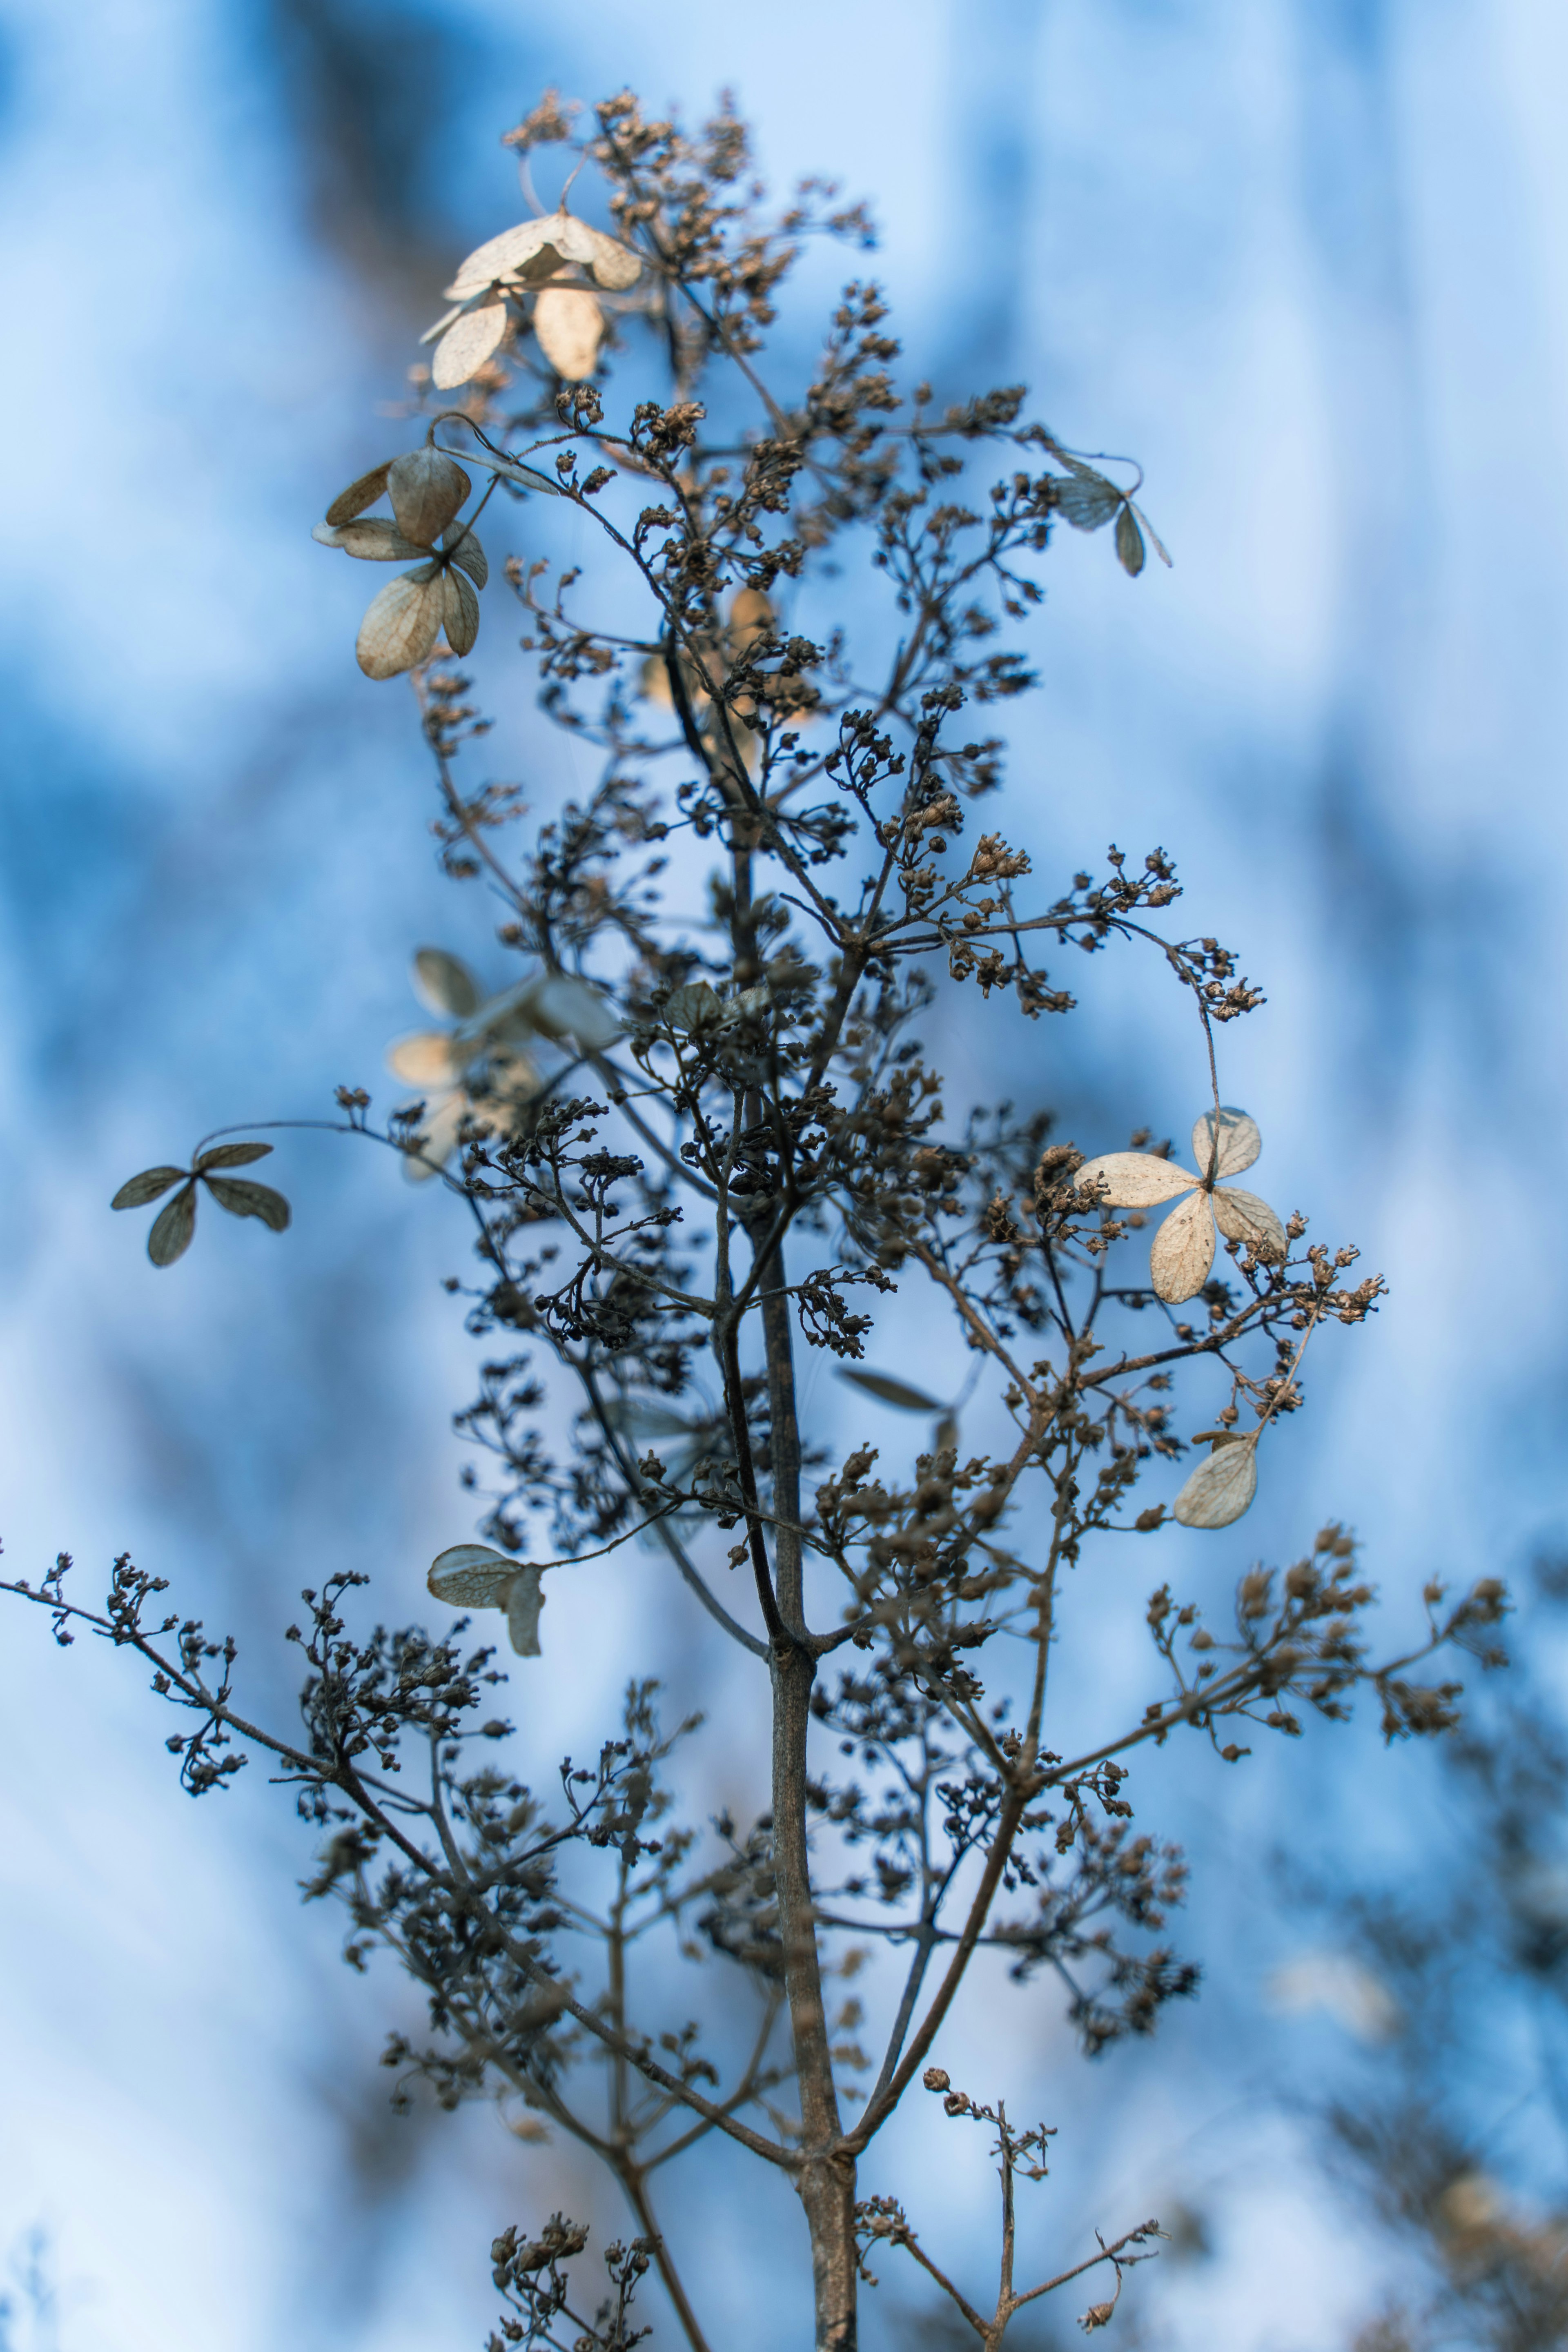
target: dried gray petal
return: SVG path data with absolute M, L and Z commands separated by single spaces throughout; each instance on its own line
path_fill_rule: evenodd
M 516 1559 L 481 1544 L 463 1544 L 447 1549 L 436 1558 L 427 1573 L 427 1589 L 436 1600 L 466 1607 L 505 1607 L 508 1589 L 519 1571 Z
M 1116 555 L 1129 576 L 1137 577 L 1144 567 L 1146 557 L 1142 534 L 1130 504 L 1123 504 L 1117 519 L 1114 539 Z
M 1151 1277 L 1157 1295 L 1168 1304 L 1179 1304 L 1195 1296 L 1208 1277 L 1215 1248 L 1215 1224 L 1207 1194 L 1196 1190 L 1171 1212 L 1156 1234 L 1151 1252 Z
M 488 562 L 481 545 L 472 530 L 460 526 L 447 532 L 442 541 L 443 551 L 450 552 L 453 562 L 468 573 L 478 587 L 484 588 L 488 580 Z
M 1059 482 L 1056 503 L 1058 509 L 1073 527 L 1089 532 L 1100 529 L 1113 517 L 1123 503 L 1121 491 L 1112 482 L 1088 466 L 1074 463 L 1070 474 Z
M 840 1365 L 838 1376 L 854 1383 L 887 1403 L 904 1410 L 927 1413 L 942 1412 L 944 1409 L 939 1402 L 915 1387 L 886 1375 Z
M 555 1036 L 573 1034 L 581 1048 L 589 1052 L 605 1049 L 622 1034 L 622 1026 L 606 999 L 598 991 L 579 979 L 566 975 L 553 975 L 540 982 L 527 1010 L 542 1034 Z
M 1226 1238 L 1242 1242 L 1260 1258 L 1280 1262 L 1288 1255 L 1288 1240 L 1282 1223 L 1269 1205 L 1256 1195 L 1238 1187 L 1222 1186 L 1215 1188 L 1210 1197 L 1216 1223 Z
M 514 1574 L 506 1599 L 509 1635 L 512 1651 L 522 1657 L 540 1655 L 539 1619 L 544 1598 L 542 1588 L 542 1569 L 531 1563 L 524 1563 Z
M 420 335 L 419 345 L 424 346 L 438 339 L 462 313 L 467 305 L 464 301 L 458 301 Z
M 388 469 L 387 487 L 399 529 L 405 537 L 425 549 L 430 548 L 453 520 L 470 493 L 471 479 L 453 457 L 429 446 L 397 458 Z
M 1210 1456 L 1194 1469 L 1177 1495 L 1173 1508 L 1173 1517 L 1182 1524 L 1195 1528 L 1214 1529 L 1229 1525 L 1245 1513 L 1256 1493 L 1256 1434 L 1216 1444 Z
M 701 981 L 684 984 L 671 992 L 663 1009 L 665 1018 L 674 1029 L 685 1032 L 718 1024 L 723 1013 L 722 1001 L 709 982 Z
M 204 1179 L 212 1195 L 226 1211 L 239 1216 L 258 1218 L 274 1232 L 284 1232 L 290 1221 L 290 1207 L 286 1198 L 273 1188 L 249 1180 L 230 1178 L 214 1174 Z
M 437 389 L 448 390 L 461 386 L 490 358 L 505 336 L 510 316 L 506 302 L 502 299 L 481 305 L 460 315 L 437 345 L 432 361 L 432 383 Z
M 341 550 L 360 560 L 384 562 L 417 560 L 428 554 L 428 549 L 405 538 L 394 521 L 381 517 L 350 520 L 340 526 L 314 525 L 311 536 L 322 544 Z
M 462 656 L 468 653 L 477 638 L 480 618 L 478 596 L 470 582 L 454 567 L 443 574 L 443 626 L 448 646 L 455 656 Z
M 194 1181 L 186 1184 L 169 1202 L 154 1222 L 148 1237 L 147 1253 L 153 1263 L 159 1267 L 170 1265 L 184 1253 L 193 1238 L 195 1220 L 195 1187 Z
M 593 373 L 603 332 L 603 314 L 594 295 L 580 288 L 549 288 L 542 291 L 536 299 L 532 326 L 540 347 L 559 376 L 568 382 L 584 381 Z
M 204 1172 L 210 1169 L 227 1169 L 252 1163 L 263 1157 L 270 1155 L 274 1148 L 269 1143 L 247 1142 L 221 1145 L 201 1152 L 193 1162 L 195 1172 Z
M 1214 1177 L 1224 1178 L 1238 1174 L 1254 1163 L 1261 1151 L 1260 1131 L 1249 1115 L 1239 1109 L 1221 1106 L 1219 1112 L 1219 1144 L 1217 1160 L 1213 1171 Z M 1215 1115 L 1212 1110 L 1203 1114 L 1195 1123 L 1192 1134 L 1192 1150 L 1200 1179 L 1210 1181 Z
M 473 972 L 460 959 L 439 948 L 421 947 L 413 959 L 412 974 L 416 992 L 431 1009 L 462 1021 L 474 1013 L 482 1003 L 482 992 Z
M 117 1192 L 110 1203 L 112 1209 L 120 1211 L 149 1204 L 168 1191 L 171 1185 L 180 1182 L 189 1172 L 184 1169 L 160 1165 L 142 1171 L 127 1181 Z
M 385 492 L 390 460 L 359 478 L 333 500 L 326 511 L 325 520 L 329 526 L 340 526 L 353 518 Z
M 1163 1159 L 1143 1153 L 1118 1152 L 1093 1159 L 1079 1170 L 1073 1181 L 1076 1189 L 1084 1190 L 1092 1182 L 1102 1191 L 1103 1204 L 1112 1207 L 1145 1207 L 1170 1200 L 1191 1189 L 1197 1181 L 1190 1172 Z
M 441 625 L 444 601 L 440 577 L 433 564 L 390 581 L 371 604 L 363 621 L 356 644 L 356 656 L 365 676 L 383 681 L 415 667 L 430 655 Z

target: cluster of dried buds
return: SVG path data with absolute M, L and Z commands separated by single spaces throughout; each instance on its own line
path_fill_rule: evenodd
M 324 522 L 314 526 L 313 538 L 358 559 L 384 562 L 415 559 L 415 568 L 397 575 L 373 599 L 360 629 L 355 649 L 360 667 L 372 679 L 384 680 L 416 667 L 429 657 L 443 629 L 453 655 L 467 655 L 477 638 L 479 617 L 477 592 L 488 579 L 488 562 L 474 532 L 456 520 L 471 489 L 470 477 L 453 457 L 429 444 L 417 451 L 384 462 L 352 483 L 329 507 Z M 365 515 L 384 495 L 392 503 L 392 519 Z
M 446 294 L 455 306 L 428 330 L 421 341 L 435 342 L 431 380 L 437 390 L 453 390 L 468 382 L 497 351 L 531 297 L 535 341 L 557 375 L 571 383 L 592 376 L 604 331 L 604 308 L 593 288 L 619 292 L 632 286 L 642 273 L 642 261 L 630 248 L 561 209 L 549 215 L 523 223 L 489 240 L 464 261 Z

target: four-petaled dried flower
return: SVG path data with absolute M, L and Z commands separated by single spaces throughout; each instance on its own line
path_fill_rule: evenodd
M 276 1233 L 286 1229 L 290 1220 L 289 1203 L 276 1189 L 249 1180 L 233 1178 L 217 1172 L 247 1165 L 270 1154 L 273 1146 L 253 1142 L 216 1146 L 197 1154 L 188 1170 L 163 1164 L 149 1169 L 130 1179 L 115 1194 L 110 1206 L 118 1211 L 149 1204 L 176 1185 L 181 1187 L 154 1221 L 147 1240 L 148 1255 L 156 1266 L 168 1266 L 184 1255 L 195 1234 L 197 1185 L 205 1183 L 217 1203 L 234 1215 L 258 1218 Z
M 488 562 L 475 533 L 455 520 L 471 488 L 469 476 L 447 453 L 429 446 L 373 468 L 334 499 L 311 536 L 360 560 L 392 562 L 415 559 L 417 566 L 389 583 L 372 602 L 359 632 L 355 653 L 363 672 L 379 682 L 414 667 L 428 658 L 442 630 L 454 655 L 467 655 L 477 638 L 480 611 L 476 592 L 488 579 Z M 365 517 L 363 510 L 386 494 L 392 501 L 394 519 Z
M 1259 1258 L 1284 1260 L 1288 1251 L 1284 1229 L 1271 1207 L 1251 1192 L 1218 1181 L 1251 1167 L 1262 1148 L 1258 1128 L 1246 1112 L 1222 1107 L 1217 1114 L 1206 1111 L 1194 1126 L 1191 1143 L 1199 1171 L 1196 1175 L 1153 1155 L 1122 1151 L 1096 1158 L 1079 1170 L 1074 1183 L 1079 1192 L 1094 1185 L 1103 1204 L 1115 1208 L 1143 1208 L 1188 1195 L 1157 1231 L 1151 1253 L 1151 1276 L 1155 1291 L 1166 1303 L 1178 1304 L 1197 1295 L 1209 1276 L 1215 1252 L 1216 1224 L 1225 1237 L 1242 1243 Z
M 432 1563 L 427 1575 L 427 1590 L 439 1601 L 465 1608 L 495 1608 L 506 1612 L 510 1646 L 519 1656 L 541 1655 L 538 1625 L 543 1600 L 541 1566 L 519 1561 L 481 1544 L 461 1544 L 443 1551 Z

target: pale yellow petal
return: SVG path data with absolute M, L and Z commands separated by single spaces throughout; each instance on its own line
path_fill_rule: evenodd
M 1173 1507 L 1173 1517 L 1181 1524 L 1196 1528 L 1212 1529 L 1227 1526 L 1245 1514 L 1256 1492 L 1256 1436 L 1248 1436 L 1218 1444 L 1208 1459 L 1198 1465 L 1179 1492 Z
M 465 312 L 447 331 L 435 349 L 432 362 L 432 383 L 438 391 L 455 389 L 468 382 L 499 347 L 506 332 L 510 315 L 506 302 L 500 299 Z
M 1111 1207 L 1144 1207 L 1173 1199 L 1193 1187 L 1197 1181 L 1194 1175 L 1165 1160 L 1145 1153 L 1121 1152 L 1104 1155 L 1086 1163 L 1074 1177 L 1075 1187 L 1082 1191 L 1092 1182 L 1100 1189 L 1103 1203 Z
M 1151 1276 L 1157 1295 L 1169 1304 L 1180 1304 L 1199 1293 L 1207 1278 L 1213 1261 L 1215 1243 L 1214 1220 L 1206 1193 L 1195 1192 L 1171 1212 L 1156 1234 L 1151 1252 Z
M 366 676 L 380 682 L 416 667 L 429 656 L 441 625 L 443 604 L 441 583 L 432 567 L 426 566 L 393 580 L 374 599 L 362 624 L 356 646 L 358 663 Z
M 593 374 L 603 331 L 603 314 L 595 296 L 581 288 L 550 288 L 543 289 L 536 299 L 533 324 L 538 343 L 558 375 L 567 382 L 584 381 Z
M 1191 1138 L 1194 1158 L 1200 1178 L 1206 1181 L 1240 1173 L 1254 1163 L 1261 1150 L 1261 1136 L 1254 1120 L 1245 1111 L 1223 1106 L 1219 1112 L 1219 1142 L 1217 1163 L 1211 1173 L 1210 1162 L 1214 1146 L 1215 1113 L 1208 1110 L 1195 1122 Z
M 1221 1232 L 1226 1238 L 1242 1242 L 1259 1258 L 1280 1262 L 1288 1255 L 1288 1241 L 1282 1223 L 1270 1206 L 1255 1194 L 1235 1186 L 1216 1186 L 1211 1196 L 1214 1215 Z
M 448 1035 L 444 1033 L 413 1033 L 395 1041 L 386 1052 L 387 1067 L 405 1084 L 421 1089 L 450 1087 L 461 1072 Z

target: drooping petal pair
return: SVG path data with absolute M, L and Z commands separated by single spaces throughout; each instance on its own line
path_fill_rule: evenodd
M 427 1589 L 435 1599 L 458 1607 L 500 1609 L 506 1612 L 510 1645 L 517 1655 L 540 1656 L 539 1617 L 545 1598 L 542 1587 L 542 1570 L 535 1563 L 522 1562 L 483 1545 L 465 1544 L 449 1548 L 436 1558 L 427 1574 Z

